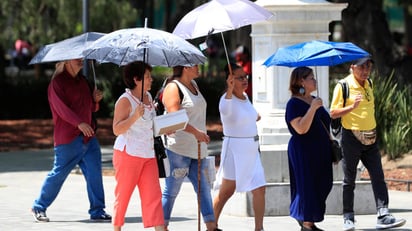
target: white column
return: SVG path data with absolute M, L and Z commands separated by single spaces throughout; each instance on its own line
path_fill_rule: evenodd
M 252 25 L 252 31 L 251 35 L 252 39 L 253 101 L 254 105 L 262 115 L 262 120 L 259 124 L 259 129 L 264 137 L 268 127 L 273 134 L 273 129 L 285 128 L 284 113 L 286 103 L 290 97 L 290 93 L 288 89 L 289 84 L 290 74 L 293 68 L 276 66 L 266 68 L 262 64 L 269 56 L 275 52 L 278 48 L 312 40 L 328 40 L 329 33 L 329 22 L 336 20 L 341 20 L 341 12 L 347 5 L 331 3 L 323 0 L 302 1 L 296 0 L 259 0 L 255 2 L 274 13 L 274 17 L 265 22 L 259 23 Z M 319 96 L 323 99 L 326 106 L 329 104 L 329 82 L 328 67 L 313 67 L 318 81 Z M 270 139 L 263 138 L 263 145 L 268 144 L 272 144 L 283 145 L 282 141 L 273 143 Z

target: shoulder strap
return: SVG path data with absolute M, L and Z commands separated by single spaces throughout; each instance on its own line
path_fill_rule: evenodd
M 340 80 L 338 82 L 341 86 L 342 87 L 343 103 L 343 107 L 345 107 L 346 103 L 346 99 L 349 98 L 349 93 L 348 84 L 346 80 L 344 79 Z
M 372 80 L 369 78 L 367 79 L 370 87 L 373 88 Z
M 179 85 L 180 84 L 175 82 L 175 81 L 179 81 L 177 80 L 174 81 L 177 86 L 178 88 L 180 100 L 180 102 L 181 104 L 184 97 L 184 95 Z

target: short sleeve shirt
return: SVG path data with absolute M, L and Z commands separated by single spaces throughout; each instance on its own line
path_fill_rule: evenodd
M 374 99 L 373 90 L 369 84 L 369 81 L 365 81 L 365 86 L 363 87 L 357 82 L 353 74 L 351 74 L 344 79 L 348 82 L 349 94 L 349 98 L 346 99 L 346 103 L 345 107 L 354 104 L 355 97 L 359 94 L 363 95 L 362 101 L 360 102 L 359 106 L 343 116 L 342 117 L 342 125 L 345 129 L 352 130 L 370 130 L 375 128 L 376 124 L 374 106 Z M 341 85 L 337 84 L 334 89 L 333 95 L 331 103 L 331 110 L 337 109 L 343 107 L 343 93 Z

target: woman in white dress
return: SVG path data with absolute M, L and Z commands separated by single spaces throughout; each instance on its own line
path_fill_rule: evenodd
M 263 221 L 265 206 L 265 187 L 266 183 L 263 169 L 260 158 L 258 131 L 256 123 L 260 117 L 248 98 L 245 92 L 248 86 L 248 77 L 241 67 L 235 64 L 231 64 L 232 74 L 229 74 L 228 68 L 226 68 L 227 78 L 227 91 L 221 96 L 219 104 L 220 117 L 222 121 L 224 137 L 222 147 L 220 167 L 217 174 L 217 181 L 214 183 L 219 185 L 219 190 L 218 194 L 214 199 L 213 207 L 217 222 L 225 204 L 235 191 L 240 192 L 247 192 L 251 191 L 253 196 L 253 206 L 255 217 L 255 230 L 259 231 L 263 230 Z

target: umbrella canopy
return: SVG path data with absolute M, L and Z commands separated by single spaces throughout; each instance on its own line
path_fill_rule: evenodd
M 313 40 L 315 41 L 306 42 L 280 48 L 262 64 L 268 67 L 273 65 L 290 67 L 311 66 L 331 66 L 358 59 L 368 56 L 370 56 L 370 54 L 352 43 L 348 42 L 336 42 Z
M 33 64 L 50 62 L 54 62 L 74 59 L 83 58 L 84 56 L 82 53 L 86 47 L 94 41 L 106 34 L 95 32 L 88 32 L 83 34 L 70 38 L 55 43 L 49 44 L 41 48 L 37 54 L 33 57 L 29 64 Z
M 229 65 L 229 58 L 223 34 L 224 31 L 235 29 L 261 21 L 267 20 L 273 16 L 273 14 L 262 7 L 251 1 L 247 0 L 211 0 L 211 1 L 201 5 L 188 13 L 182 18 L 174 29 L 173 33 L 185 39 L 191 39 L 216 33 L 221 33 L 227 62 Z M 231 73 L 230 64 L 229 69 Z
M 101 63 L 105 63 L 110 62 L 122 66 L 135 61 L 143 61 L 153 66 L 192 66 L 198 64 L 203 64 L 207 59 L 200 50 L 187 41 L 182 38 L 167 32 L 159 30 L 143 27 L 145 28 L 133 28 L 121 29 L 110 33 L 93 42 L 83 53 L 87 59 L 94 59 Z
M 208 35 L 210 33 L 217 33 L 235 29 L 261 21 L 267 20 L 274 15 L 262 7 L 251 1 L 247 0 L 212 0 L 204 4 L 203 4 L 191 11 L 183 17 L 174 29 L 173 33 L 185 39 L 191 39 Z

